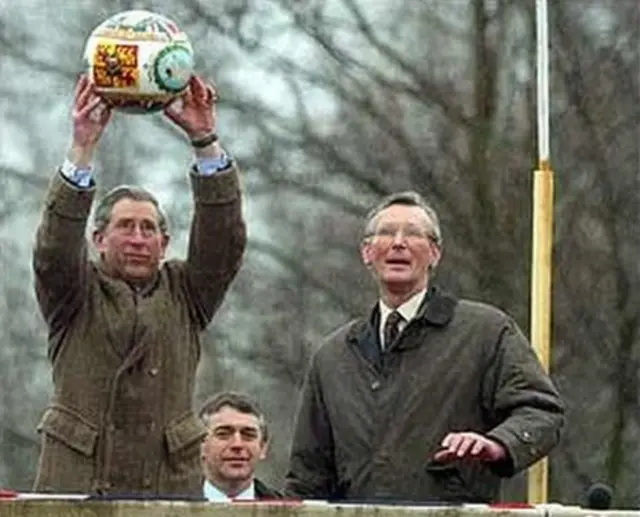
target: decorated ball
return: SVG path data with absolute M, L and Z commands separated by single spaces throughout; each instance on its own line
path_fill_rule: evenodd
M 141 114 L 159 111 L 185 90 L 193 73 L 194 61 L 193 49 L 187 36 L 172 20 L 150 11 L 134 10 L 119 13 L 106 20 L 93 30 L 85 45 L 84 60 L 90 78 L 94 84 L 97 92 L 105 101 L 116 109 L 129 113 Z

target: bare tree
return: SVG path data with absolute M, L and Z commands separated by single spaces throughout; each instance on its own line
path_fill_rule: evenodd
M 239 47 L 280 79 L 289 102 L 286 110 L 252 99 L 238 99 L 233 107 L 249 132 L 259 132 L 262 146 L 244 160 L 261 180 L 253 182 L 248 195 L 274 199 L 268 211 L 276 248 L 254 242 L 253 251 L 261 250 L 290 270 L 282 279 L 292 322 L 304 316 L 292 284 L 306 287 L 304 310 L 319 314 L 342 306 L 343 320 L 368 308 L 373 296 L 364 276 L 356 272 L 357 230 L 351 219 L 361 217 L 367 205 L 392 190 L 415 188 L 429 197 L 441 213 L 445 230 L 445 258 L 437 280 L 460 294 L 491 301 L 512 313 L 525 329 L 529 327 L 531 171 L 536 166 L 534 12 L 529 2 L 472 0 L 454 8 L 450 2 L 382 6 L 376 14 L 356 0 L 335 2 L 269 2 L 284 22 L 280 32 L 295 35 L 306 54 L 275 50 L 269 30 L 250 38 L 249 21 L 232 23 L 220 12 L 210 16 L 200 3 L 197 13 L 236 41 Z M 615 486 L 620 504 L 637 502 L 636 459 L 626 451 L 637 437 L 638 322 L 635 308 L 639 278 L 634 259 L 638 251 L 638 169 L 637 165 L 638 85 L 637 5 L 632 2 L 607 3 L 595 0 L 587 2 L 598 16 L 578 13 L 586 7 L 552 2 L 553 154 L 557 170 L 554 341 L 552 371 L 568 400 L 570 416 L 566 439 L 552 458 L 552 498 L 568 502 L 580 500 L 589 482 L 605 478 Z M 306 255 L 301 271 L 299 250 L 323 246 L 338 258 L 335 262 L 321 253 Z M 302 334 L 313 337 L 331 329 L 309 321 Z M 579 451 L 605 442 L 611 444 L 587 460 Z M 281 354 L 270 352 L 275 359 L 270 375 L 282 379 Z M 303 237 L 296 229 L 302 217 L 312 221 Z M 326 241 L 327 227 L 333 227 L 342 239 Z M 269 302 L 271 321 L 280 322 L 276 304 Z M 276 323 L 279 344 L 287 341 L 280 323 Z M 330 300 L 311 296 L 314 290 L 334 295 Z M 268 358 L 251 357 L 264 367 Z M 287 328 L 297 334 L 301 330 L 292 323 Z
M 205 340 L 196 401 L 223 387 L 239 387 L 256 395 L 264 404 L 277 431 L 266 475 L 276 484 L 284 474 L 292 415 L 306 362 L 323 335 L 355 315 L 368 311 L 375 299 L 374 287 L 357 254 L 363 217 L 370 205 L 391 191 L 412 188 L 424 194 L 440 212 L 445 236 L 445 253 L 436 281 L 460 295 L 490 301 L 510 312 L 526 330 L 529 326 L 531 231 L 531 171 L 536 165 L 534 11 L 527 0 L 487 0 L 367 3 L 363 0 L 296 2 L 289 0 L 248 0 L 218 4 L 187 0 L 178 7 L 159 0 L 150 6 L 176 19 L 195 41 L 199 72 L 215 79 L 221 91 L 220 132 L 243 171 L 250 243 L 244 266 Z M 561 502 L 578 502 L 589 483 L 602 479 L 615 486 L 618 505 L 638 504 L 638 376 L 640 341 L 638 326 L 638 211 L 639 37 L 640 8 L 634 0 L 584 0 L 578 4 L 550 1 L 552 46 L 552 156 L 556 175 L 554 272 L 553 373 L 569 405 L 569 423 L 563 443 L 551 456 L 551 498 Z M 189 163 L 188 151 L 172 127 L 156 117 L 118 118 L 107 135 L 98 163 L 102 189 L 124 180 L 162 186 L 179 250 L 190 215 L 188 190 L 181 165 Z M 22 133 L 38 165 L 10 166 L 1 161 L 8 187 L 0 193 L 0 225 L 7 229 L 21 208 L 29 215 L 45 187 L 52 161 L 50 143 L 26 105 L 45 110 L 46 100 L 26 88 L 2 84 L 2 93 L 13 100 L 7 117 Z M 3 65 L 19 76 L 37 72 L 61 99 L 70 89 L 77 70 L 76 61 L 29 53 L 41 35 L 23 31 L 0 16 Z M 105 8 L 79 8 L 66 18 L 65 39 L 51 46 L 53 52 L 64 47 L 66 56 L 79 55 L 88 30 L 110 13 L 139 5 L 130 1 Z M 12 414 L 2 444 L 17 444 L 22 430 Z M 39 324 L 31 319 L 26 342 L 39 342 Z M 21 252 L 16 248 L 4 263 L 13 269 Z M 522 484 L 515 483 L 508 495 L 522 497 Z M 4 332 L 12 347 L 24 339 Z M 27 307 L 26 287 L 15 284 Z M 160 146 L 172 160 L 157 160 Z

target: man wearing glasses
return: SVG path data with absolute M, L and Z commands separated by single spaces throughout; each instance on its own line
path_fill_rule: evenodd
M 287 494 L 307 499 L 394 500 L 421 502 L 492 502 L 498 500 L 501 478 L 514 475 L 549 453 L 558 442 L 564 421 L 564 406 L 556 390 L 514 319 L 491 305 L 456 298 L 432 284 L 431 276 L 442 255 L 442 237 L 437 214 L 416 192 L 402 192 L 385 199 L 367 215 L 360 254 L 378 286 L 379 298 L 368 316 L 351 321 L 328 337 L 311 360 L 298 411 L 286 484 Z

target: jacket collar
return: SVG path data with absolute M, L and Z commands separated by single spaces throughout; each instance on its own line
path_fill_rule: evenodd
M 135 285 L 130 283 L 120 278 L 115 277 L 108 273 L 104 266 L 103 262 L 101 259 L 94 263 L 102 278 L 113 284 L 126 285 L 131 290 L 141 297 L 143 298 L 152 294 L 158 286 L 160 278 L 160 273 L 158 270 L 145 284 Z
M 415 319 L 421 319 L 426 323 L 434 326 L 443 327 L 449 324 L 453 317 L 458 300 L 455 296 L 440 289 L 436 285 L 428 290 L 427 295 L 425 296 L 417 313 Z
M 444 327 L 448 325 L 453 318 L 458 299 L 453 295 L 442 290 L 436 286 L 432 286 L 427 292 L 418 310 L 414 319 L 421 322 L 421 324 L 436 327 Z M 378 322 L 380 317 L 379 305 L 377 302 L 372 309 L 368 319 L 363 318 L 356 321 L 348 331 L 346 336 L 347 342 L 362 344 L 365 342 L 369 343 L 373 341 L 377 344 L 378 340 L 377 335 Z M 364 347 L 368 349 L 371 347 Z

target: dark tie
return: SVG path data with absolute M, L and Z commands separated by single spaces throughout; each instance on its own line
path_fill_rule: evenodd
M 397 311 L 393 311 L 387 318 L 384 327 L 383 334 L 384 338 L 383 349 L 387 350 L 391 347 L 397 338 L 400 332 L 399 323 L 404 320 L 403 316 Z

